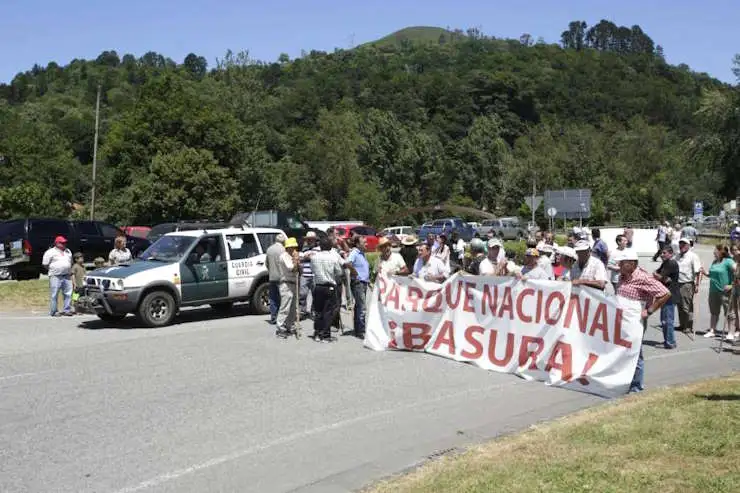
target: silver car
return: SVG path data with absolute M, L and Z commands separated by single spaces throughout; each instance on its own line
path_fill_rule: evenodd
M 487 236 L 489 232 L 492 232 L 494 237 L 504 240 L 520 240 L 525 239 L 528 235 L 526 229 L 521 226 L 517 218 L 501 218 L 497 219 L 487 219 L 482 221 L 478 231 L 482 237 Z

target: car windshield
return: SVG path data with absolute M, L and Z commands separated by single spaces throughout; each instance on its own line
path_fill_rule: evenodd
M 157 261 L 174 262 L 178 261 L 182 258 L 197 239 L 196 237 L 188 236 L 167 235 L 162 237 L 139 255 L 139 259 L 144 260 Z

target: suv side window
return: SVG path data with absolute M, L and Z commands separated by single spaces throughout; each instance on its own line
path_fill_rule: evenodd
M 271 245 L 275 243 L 275 239 L 278 233 L 268 232 L 263 233 L 257 233 L 262 252 L 264 253 Z
M 109 224 L 105 223 L 98 223 L 102 236 L 108 238 L 114 238 L 120 235 L 121 231 L 117 228 Z
M 226 241 L 230 260 L 237 260 L 250 258 L 259 255 L 259 248 L 254 234 L 250 233 L 243 233 L 245 234 L 231 235 L 226 235 Z
M 292 216 L 287 216 L 286 221 L 289 230 L 290 229 L 302 229 L 303 225 L 300 220 L 299 220 Z
M 224 259 L 223 251 L 222 238 L 219 234 L 218 236 L 208 236 L 201 238 L 190 252 L 189 259 L 191 263 L 204 263 L 219 262 Z
M 70 228 L 68 222 L 63 220 L 33 220 L 31 223 L 31 231 L 35 236 L 46 237 L 51 237 L 52 239 L 58 235 L 66 236 L 70 236 Z
M 99 236 L 100 234 L 94 222 L 88 221 L 81 221 L 76 223 L 76 227 L 80 234 L 80 235 L 93 236 Z

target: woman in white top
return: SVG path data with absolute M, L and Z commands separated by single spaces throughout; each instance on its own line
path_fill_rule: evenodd
M 442 234 L 438 236 L 438 246 L 434 251 L 433 255 L 441 260 L 448 270 L 450 270 L 450 248 L 447 244 L 447 239 L 446 235 Z
M 113 266 L 132 261 L 132 255 L 130 251 L 126 246 L 126 237 L 120 236 L 115 239 L 114 245 L 114 249 L 110 252 L 109 257 L 109 265 Z

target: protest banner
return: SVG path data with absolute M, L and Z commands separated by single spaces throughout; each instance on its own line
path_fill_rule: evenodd
M 519 281 L 510 277 L 469 276 L 458 273 L 441 285 L 407 277 L 378 277 L 368 307 L 365 347 L 379 351 L 390 349 L 424 352 L 476 365 L 487 370 L 516 374 L 526 379 L 543 381 L 547 384 L 609 397 L 626 393 L 633 376 L 642 340 L 641 306 L 639 302 L 559 281 Z

